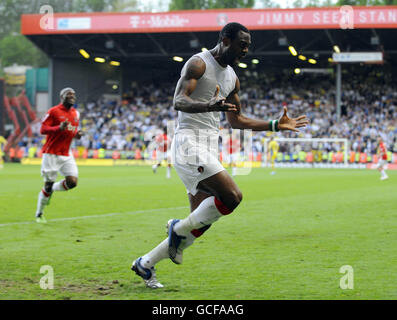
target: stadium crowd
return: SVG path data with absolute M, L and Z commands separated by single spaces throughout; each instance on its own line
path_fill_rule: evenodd
M 341 118 L 338 122 L 335 104 L 335 80 L 328 75 L 304 75 L 270 74 L 246 71 L 240 76 L 241 88 L 240 96 L 244 113 L 250 116 L 263 119 L 275 119 L 279 117 L 284 105 L 288 107 L 289 116 L 306 114 L 310 120 L 310 125 L 299 133 L 291 132 L 276 133 L 281 137 L 302 138 L 348 138 L 350 151 L 376 154 L 377 138 L 381 137 L 387 144 L 389 151 L 397 152 L 397 87 L 386 74 L 379 74 L 379 71 L 372 71 L 365 74 L 349 74 L 343 82 Z M 159 85 L 152 83 L 133 87 L 130 92 L 124 94 L 121 102 L 99 100 L 94 102 L 79 103 L 77 107 L 80 112 L 81 129 L 87 134 L 79 141 L 75 141 L 76 147 L 83 147 L 88 150 L 102 149 L 107 150 L 131 151 L 129 158 L 133 158 L 133 151 L 146 149 L 157 131 L 167 126 L 167 121 L 176 119 L 177 113 L 172 106 L 175 83 Z M 313 149 L 332 151 L 340 151 L 343 145 L 339 143 L 306 143 L 296 144 L 280 144 L 280 151 L 290 153 Z M 44 137 L 39 134 L 39 123 L 33 130 L 34 134 L 33 138 L 25 138 L 19 145 L 28 149 L 33 146 L 40 148 Z M 264 152 L 263 143 L 269 132 L 254 133 L 253 152 Z M 221 123 L 222 127 L 229 128 L 223 114 Z

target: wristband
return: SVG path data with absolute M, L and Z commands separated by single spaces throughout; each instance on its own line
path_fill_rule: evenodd
M 275 131 L 278 132 L 279 130 L 279 125 L 278 127 L 279 120 L 275 120 L 274 123 L 275 123 L 274 126 Z
M 269 124 L 270 130 L 270 131 L 274 132 L 278 132 L 279 131 L 278 124 L 278 120 L 270 120 Z

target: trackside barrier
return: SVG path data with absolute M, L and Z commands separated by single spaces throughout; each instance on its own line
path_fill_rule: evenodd
M 274 165 L 278 168 L 337 168 L 360 169 L 376 169 L 376 163 L 353 163 L 346 166 L 343 162 L 339 163 L 327 163 L 289 162 L 283 162 L 279 163 L 277 161 Z M 77 158 L 76 162 L 78 166 L 150 166 L 158 162 L 155 160 L 147 160 L 125 159 L 104 159 L 82 158 Z M 28 158 L 28 157 L 20 159 L 21 155 L 21 149 L 17 150 L 12 148 L 11 151 L 14 161 L 20 161 L 22 165 L 34 165 L 41 166 L 42 158 Z M 249 167 L 256 168 L 263 167 L 263 162 L 259 161 L 247 162 L 239 161 L 234 164 L 238 167 L 245 168 Z M 389 163 L 387 170 L 397 170 L 397 163 Z M 227 169 L 231 164 L 222 161 L 222 165 Z M 164 160 L 161 164 L 165 165 Z
M 83 147 L 78 147 L 71 150 L 75 158 L 105 159 L 109 158 L 138 160 L 155 159 L 155 157 L 149 158 L 149 154 L 145 151 L 144 153 L 139 149 L 123 151 L 117 150 L 106 150 L 102 148 L 98 149 L 87 149 Z M 316 161 L 312 152 L 306 152 L 292 153 L 290 154 L 279 152 L 277 154 L 276 162 L 298 162 L 321 163 L 329 162 L 330 163 L 340 163 L 344 161 L 344 153 L 339 151 L 340 152 L 335 152 L 323 153 Z M 377 154 L 369 155 L 365 153 L 357 153 L 351 152 L 348 157 L 349 163 L 376 163 L 380 160 Z M 259 161 L 263 160 L 264 155 L 260 152 L 250 153 L 248 157 L 249 161 Z M 397 153 L 390 152 L 388 155 L 388 163 L 397 163 Z M 41 148 L 32 147 L 35 151 L 36 150 L 33 157 L 36 157 L 41 158 Z M 24 157 L 27 157 L 30 152 L 28 147 L 21 147 L 24 151 Z M 220 161 L 223 161 L 223 155 L 222 152 L 219 153 Z M 237 154 L 238 159 L 243 161 L 245 160 Z
M 153 160 L 128 160 L 119 159 L 115 160 L 111 159 L 89 159 L 77 158 L 76 162 L 78 166 L 103 166 L 107 167 L 114 166 L 151 166 L 158 162 Z M 290 162 L 286 163 L 277 163 L 274 165 L 278 168 L 337 168 L 341 169 L 345 168 L 352 169 L 376 169 L 376 164 L 373 163 L 369 164 L 362 164 L 358 163 L 351 164 L 346 167 L 344 163 L 293 163 Z M 236 166 L 241 168 L 246 167 L 259 168 L 263 167 L 263 163 L 259 161 L 247 162 L 238 161 L 240 162 L 236 162 Z M 41 158 L 23 158 L 21 161 L 22 165 L 32 165 L 41 166 Z M 397 164 L 388 164 L 388 170 L 397 170 Z M 228 163 L 222 162 L 222 164 L 226 169 L 230 166 Z M 161 163 L 165 166 L 165 162 Z

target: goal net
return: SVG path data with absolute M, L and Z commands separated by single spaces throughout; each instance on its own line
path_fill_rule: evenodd
M 275 141 L 279 144 L 279 149 L 275 161 L 275 167 L 317 167 L 321 168 L 344 167 L 348 167 L 348 156 L 349 150 L 348 139 L 344 138 L 281 138 L 275 137 Z M 262 166 L 265 167 L 270 166 L 271 160 L 269 145 L 271 139 L 267 138 L 264 141 L 264 154 L 262 160 Z

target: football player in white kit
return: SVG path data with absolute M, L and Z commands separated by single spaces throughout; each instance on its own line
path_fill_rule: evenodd
M 168 237 L 152 250 L 132 263 L 131 269 L 145 281 L 147 287 L 154 288 L 160 288 L 164 286 L 157 280 L 154 266 L 161 260 L 169 258 L 176 264 L 182 263 L 183 250 L 192 244 L 196 238 L 200 236 L 216 221 L 221 217 L 232 213 L 242 200 L 242 193 L 232 178 L 220 163 L 218 155 L 218 147 L 220 116 L 220 111 L 225 112 L 228 121 L 233 129 L 248 129 L 256 131 L 269 131 L 290 130 L 299 132 L 298 128 L 306 126 L 308 121 L 305 115 L 293 119 L 288 117 L 286 106 L 282 116 L 277 120 L 266 121 L 248 118 L 242 114 L 239 96 L 240 82 L 233 69 L 247 53 L 251 42 L 251 38 L 249 30 L 241 24 L 233 22 L 225 25 L 221 31 L 217 45 L 211 50 L 199 53 L 190 58 L 183 67 L 180 78 L 177 84 L 174 97 L 174 106 L 178 113 L 178 123 L 171 149 L 174 167 L 187 189 L 191 212 L 187 218 L 181 220 L 173 219 L 169 220 L 167 225 Z

